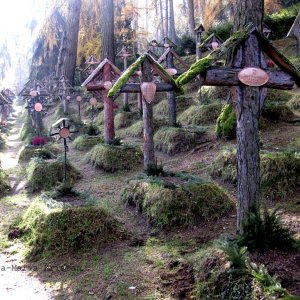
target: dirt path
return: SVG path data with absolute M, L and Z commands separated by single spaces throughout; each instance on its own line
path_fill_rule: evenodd
M 5 253 L 0 253 L 0 291 L 1 299 L 12 299 L 16 300 L 20 299 L 33 300 L 37 299 L 41 300 L 52 299 L 51 294 L 48 290 L 37 278 L 30 275 L 29 271 L 24 268 L 20 260 L 9 253 L 9 247 Z M 22 126 L 22 121 L 20 117 L 22 113 L 22 107 L 18 106 L 14 106 L 16 116 L 16 119 L 12 121 L 13 127 L 9 133 L 8 138 L 7 146 L 3 153 L 1 153 L 1 167 L 9 174 L 9 178 L 12 189 L 12 193 L 8 196 L 10 204 L 7 202 L 7 198 L 0 198 L 0 213 L 1 223 L 0 230 L 3 231 L 7 227 L 10 220 L 9 219 L 13 214 L 7 214 L 10 210 L 14 210 L 14 213 L 19 210 L 24 209 L 24 203 L 14 202 L 14 198 L 19 196 L 22 191 L 24 191 L 25 182 L 21 177 L 20 179 L 16 172 L 16 168 L 18 165 L 18 153 L 22 145 L 20 138 L 20 133 Z

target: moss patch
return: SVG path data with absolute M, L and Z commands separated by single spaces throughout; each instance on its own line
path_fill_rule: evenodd
M 261 154 L 261 186 L 262 192 L 266 198 L 270 199 L 283 198 L 288 195 L 293 193 L 299 185 L 300 175 L 300 158 L 294 154 L 284 153 L 271 153 L 267 154 Z M 211 166 L 210 173 L 213 177 L 219 177 L 226 181 L 233 183 L 237 183 L 237 156 L 236 151 L 223 151 Z
M 262 112 L 262 117 L 268 120 L 273 121 L 283 121 L 287 122 L 292 120 L 295 116 L 291 110 L 285 103 L 279 102 L 272 102 L 268 101 L 270 102 L 266 102 Z
M 29 257 L 34 258 L 48 253 L 59 254 L 63 251 L 76 251 L 85 248 L 91 248 L 106 243 L 124 236 L 120 229 L 120 224 L 104 207 L 93 207 L 63 208 L 57 201 L 43 197 L 43 200 L 37 198 L 26 211 L 19 225 L 25 232 L 23 239 L 27 242 L 30 248 Z
M 29 186 L 31 187 L 32 191 L 43 190 L 49 190 L 60 183 L 64 181 L 64 162 L 57 160 L 46 161 L 41 159 L 34 159 L 29 163 L 28 174 L 27 178 Z M 70 186 L 76 179 L 80 178 L 80 174 L 72 165 L 68 163 L 67 166 L 67 181 Z
M 154 136 L 155 148 L 158 150 L 171 155 L 177 153 L 190 150 L 196 146 L 200 144 L 208 141 L 208 138 L 206 134 L 204 129 L 200 127 L 193 126 L 193 127 L 182 128 L 168 127 L 164 127 L 157 131 Z
M 268 89 L 266 100 L 266 104 L 269 102 L 274 103 L 272 102 L 277 102 L 286 103 L 291 99 L 293 95 L 290 92 L 282 90 Z
M 222 110 L 218 118 L 216 123 L 216 127 L 215 132 L 216 130 L 216 135 L 220 138 L 224 137 L 228 139 L 230 139 L 235 138 L 236 134 L 236 113 L 234 107 L 230 104 L 227 104 L 223 105 Z
M 204 182 L 199 178 L 185 174 L 169 174 L 162 177 L 149 177 L 145 175 L 140 175 L 139 177 L 131 179 L 125 188 L 123 189 L 121 197 L 122 201 L 130 205 L 134 205 L 150 219 L 155 226 L 178 225 L 188 225 L 194 223 L 199 219 L 216 219 L 226 214 L 233 207 L 233 203 L 227 194 L 223 189 L 211 182 Z
M 74 148 L 80 151 L 84 151 L 89 150 L 96 145 L 100 143 L 103 143 L 103 138 L 99 136 L 92 136 L 86 135 L 82 135 L 80 136 L 79 136 L 74 140 L 72 144 Z
M 287 104 L 289 108 L 293 110 L 298 111 L 300 110 L 300 94 L 296 95 L 294 95 L 290 101 L 289 99 L 289 102 Z
M 95 166 L 109 172 L 115 172 L 121 170 L 129 170 L 137 166 L 142 163 L 143 154 L 140 148 L 136 146 L 131 145 L 127 145 L 115 146 L 111 145 L 101 144 L 102 145 L 97 145 L 91 149 L 91 151 L 87 154 L 86 159 L 90 162 Z
M 5 172 L 5 171 L 0 168 L 0 195 L 3 195 L 10 191 L 11 187 L 10 189 L 9 179 L 8 181 L 8 176 Z
M 217 119 L 220 113 L 222 108 L 222 104 L 220 103 L 213 103 L 215 104 L 201 105 L 194 105 L 190 107 L 179 116 L 178 121 L 183 124 L 194 125 L 202 125 L 214 123 Z
M 115 127 L 116 129 L 125 128 L 129 127 L 131 125 L 140 118 L 140 113 L 136 111 L 132 112 L 128 112 L 122 111 L 115 116 Z

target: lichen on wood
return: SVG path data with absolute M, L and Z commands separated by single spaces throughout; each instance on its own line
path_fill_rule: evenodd
M 129 79 L 139 68 L 145 59 L 147 57 L 144 55 L 142 55 L 121 75 L 113 86 L 109 91 L 108 93 L 108 97 L 113 97 L 120 92 L 121 89 L 126 83 Z

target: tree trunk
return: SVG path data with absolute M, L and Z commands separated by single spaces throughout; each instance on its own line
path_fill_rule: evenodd
M 66 80 L 72 84 L 74 83 L 74 79 L 76 64 L 77 54 L 78 38 L 80 18 L 81 0 L 70 0 L 68 4 L 68 13 L 67 24 L 66 39 L 65 52 L 64 69 L 64 73 Z
M 103 59 L 107 58 L 112 62 L 114 63 L 115 59 L 114 50 L 114 17 L 113 0 L 107 1 L 109 0 L 99 0 L 100 14 L 100 37 L 101 41 L 100 50 L 100 61 L 105 60 Z
M 146 170 L 148 166 L 155 163 L 154 146 L 154 142 L 153 135 L 154 137 L 153 116 L 153 111 L 152 104 L 147 102 L 143 97 L 142 101 L 143 111 L 143 122 L 144 144 L 144 167 Z M 142 82 L 152 82 L 153 78 L 153 76 L 151 72 L 151 68 L 149 63 L 148 60 L 145 60 L 142 66 Z
M 169 36 L 170 35 L 169 28 L 169 0 L 165 0 L 165 11 L 166 9 L 165 14 L 165 32 L 166 36 Z
M 237 143 L 238 165 L 238 197 L 237 220 L 237 229 L 239 233 L 243 234 L 243 225 L 248 216 L 249 212 L 253 211 L 259 208 L 260 192 L 260 168 L 259 145 L 259 122 L 260 110 L 264 88 L 241 86 L 233 89 L 233 94 L 235 99 L 237 111 Z M 234 32 L 243 29 L 250 23 L 257 27 L 262 32 L 263 12 L 263 0 L 255 0 L 251 1 L 237 0 L 234 27 Z M 257 67 L 261 67 L 263 63 L 263 55 L 256 37 L 252 34 L 244 45 L 238 47 L 233 54 L 233 67 L 245 67 L 250 66 Z
M 195 36 L 195 30 L 194 32 L 195 27 L 194 10 L 194 0 L 187 0 L 188 12 L 188 20 L 189 32 L 191 36 Z
M 176 126 L 177 122 L 176 115 L 176 99 L 175 92 L 173 91 L 167 93 L 168 100 L 169 104 L 169 126 Z M 170 52 L 167 54 L 166 61 L 167 68 L 174 68 L 174 61 L 173 54 Z
M 163 11 L 162 0 L 160 0 L 159 4 L 160 8 L 160 16 L 161 26 L 160 24 L 162 38 L 166 35 L 165 32 L 164 20 Z
M 169 7 L 170 21 L 170 37 L 173 42 L 176 43 L 178 39 L 176 34 L 175 25 L 174 8 L 173 0 L 169 0 L 170 8 Z
M 104 89 L 103 93 L 104 99 L 104 139 L 105 143 L 110 143 L 115 137 L 114 117 L 113 104 L 113 100 L 107 96 L 108 91 Z M 111 76 L 112 71 L 110 66 L 109 64 L 105 64 L 103 70 L 104 77 L 104 81 L 112 81 L 112 74 Z
M 56 68 L 56 77 L 58 77 L 59 78 L 62 74 L 63 76 L 63 70 L 64 58 L 65 54 L 64 53 L 65 51 L 66 35 L 64 30 L 62 34 L 61 41 L 59 51 L 57 63 Z
M 128 93 L 124 93 L 123 96 L 123 107 L 125 107 L 123 108 L 128 107 L 129 103 L 129 97 Z M 124 57 L 124 72 L 128 67 L 128 60 L 127 62 L 128 58 L 126 57 Z

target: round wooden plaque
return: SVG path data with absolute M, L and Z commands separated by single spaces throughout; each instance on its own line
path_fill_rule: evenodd
M 69 96 L 67 96 L 66 99 L 69 100 L 72 98 Z
M 43 108 L 42 104 L 40 103 L 36 103 L 34 106 L 34 110 L 37 112 L 41 112 Z
M 173 76 L 177 74 L 177 70 L 174 68 L 170 68 L 166 69 L 167 73 L 172 76 Z
M 70 134 L 70 132 L 68 128 L 64 127 L 65 128 L 61 128 L 59 132 L 59 136 L 62 138 L 68 138 Z
M 90 102 L 90 104 L 94 106 L 95 104 L 96 106 L 97 100 L 97 99 L 93 97 L 94 98 L 91 98 L 89 102 Z
M 106 90 L 110 90 L 112 87 L 112 82 L 110 81 L 105 81 L 104 83 L 104 87 Z
M 38 93 L 36 92 L 38 91 L 32 91 L 34 90 L 30 91 L 30 93 L 29 93 L 31 97 L 36 97 Z
M 77 96 L 76 99 L 79 103 L 82 99 L 82 97 L 81 96 Z
M 267 73 L 263 70 L 259 68 L 248 67 L 250 68 L 245 68 L 241 70 L 238 74 L 238 77 L 240 81 L 244 84 L 248 86 L 252 86 L 256 87 L 265 85 L 269 80 L 269 77 Z

